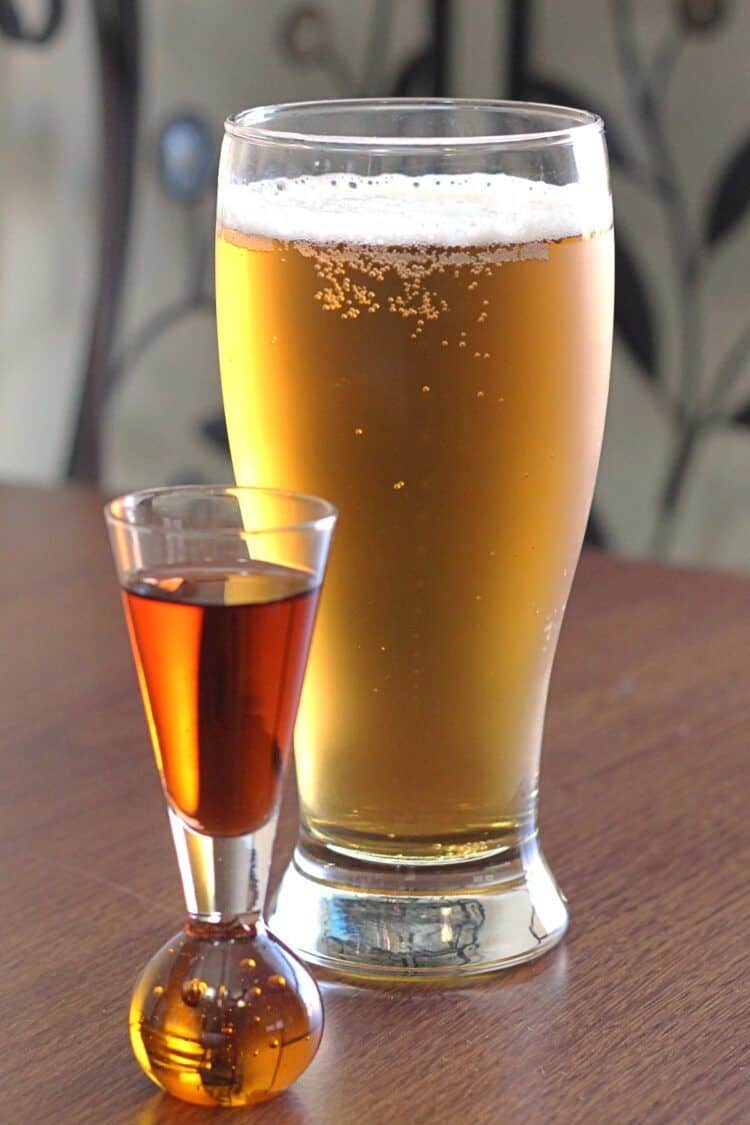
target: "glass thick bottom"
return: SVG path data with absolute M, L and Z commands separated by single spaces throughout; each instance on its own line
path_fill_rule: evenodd
M 370 978 L 435 979 L 495 971 L 536 958 L 555 945 L 564 934 L 569 916 L 565 903 L 534 836 L 472 862 L 396 866 L 345 855 L 310 840 L 300 840 L 273 902 L 269 923 L 275 933 L 310 962 L 337 972 Z

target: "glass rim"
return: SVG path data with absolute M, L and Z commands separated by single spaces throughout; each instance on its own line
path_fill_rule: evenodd
M 446 98 L 386 98 L 325 99 L 272 104 L 248 108 L 228 116 L 224 123 L 224 132 L 238 139 L 259 143 L 274 143 L 280 146 L 302 146 L 328 148 L 365 148 L 403 150 L 454 147 L 462 149 L 493 146 L 500 148 L 527 147 L 565 143 L 587 130 L 599 134 L 604 132 L 604 122 L 598 114 L 584 109 L 536 102 L 500 99 Z M 522 133 L 494 133 L 483 135 L 436 136 L 352 135 L 317 133 L 272 128 L 270 124 L 287 111 L 316 113 L 347 109 L 364 111 L 400 107 L 447 109 L 479 109 L 536 114 L 540 117 L 568 119 L 565 124 Z
M 258 486 L 184 484 L 140 489 L 118 495 L 104 504 L 104 516 L 108 525 L 142 533 L 153 532 L 185 538 L 228 537 L 241 538 L 280 533 L 325 530 L 328 525 L 336 522 L 339 512 L 332 503 L 316 495 L 293 490 Z M 187 494 L 193 492 L 208 497 L 263 495 L 272 499 L 304 502 L 320 510 L 319 514 L 307 519 L 275 523 L 271 521 L 258 527 L 242 528 L 230 524 L 205 527 L 170 528 L 129 518 L 124 513 L 127 505 L 133 508 L 141 501 L 171 495 Z

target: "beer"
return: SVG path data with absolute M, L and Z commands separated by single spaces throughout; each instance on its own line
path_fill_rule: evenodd
M 127 578 L 122 598 L 144 704 L 158 766 L 170 804 L 193 829 L 215 836 L 241 835 L 258 830 L 274 813 L 291 740 L 318 597 L 312 578 L 302 571 L 260 562 L 233 573 L 172 566 Z
M 532 833 L 543 718 L 554 651 L 589 511 L 602 438 L 611 344 L 612 242 L 609 198 L 574 184 L 559 186 L 479 173 L 465 176 L 312 176 L 223 187 L 216 246 L 219 339 L 224 403 L 237 482 L 307 490 L 331 498 L 341 513 L 294 738 L 303 821 L 311 835 L 345 852 L 411 862 L 472 859 Z

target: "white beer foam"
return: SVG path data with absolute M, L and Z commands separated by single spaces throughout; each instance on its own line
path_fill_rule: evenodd
M 601 232 L 612 226 L 612 206 L 608 191 L 582 184 L 553 185 L 503 174 L 423 175 L 386 174 L 370 177 L 343 173 L 262 180 L 250 184 L 227 183 L 220 192 L 219 225 L 248 235 L 281 241 L 320 244 L 342 243 L 375 246 L 435 246 L 474 247 L 539 243 Z

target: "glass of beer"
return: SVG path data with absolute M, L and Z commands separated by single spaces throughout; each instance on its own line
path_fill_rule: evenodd
M 247 110 L 227 119 L 219 176 L 216 255 L 218 332 L 224 403 L 234 470 L 239 483 L 308 490 L 330 497 L 342 512 L 294 738 L 302 826 L 298 846 L 280 887 L 272 918 L 279 933 L 313 962 L 354 974 L 427 977 L 496 969 L 539 955 L 560 939 L 567 924 L 567 909 L 539 847 L 537 801 L 542 731 L 554 653 L 586 526 L 600 453 L 609 379 L 613 304 L 612 210 L 602 121 L 582 110 L 511 102 L 385 99 L 284 105 Z
M 130 1010 L 130 1039 L 137 1059 L 148 1076 L 174 1096 L 201 1105 L 246 1105 L 269 1099 L 292 1083 L 311 1062 L 322 1036 L 323 1016 L 319 993 L 309 970 L 264 926 L 263 907 L 280 794 L 336 512 L 330 504 L 314 497 L 270 490 L 189 486 L 137 492 L 112 501 L 105 510 L 144 709 L 166 802 L 188 913 L 186 925 L 150 961 L 136 983 Z

